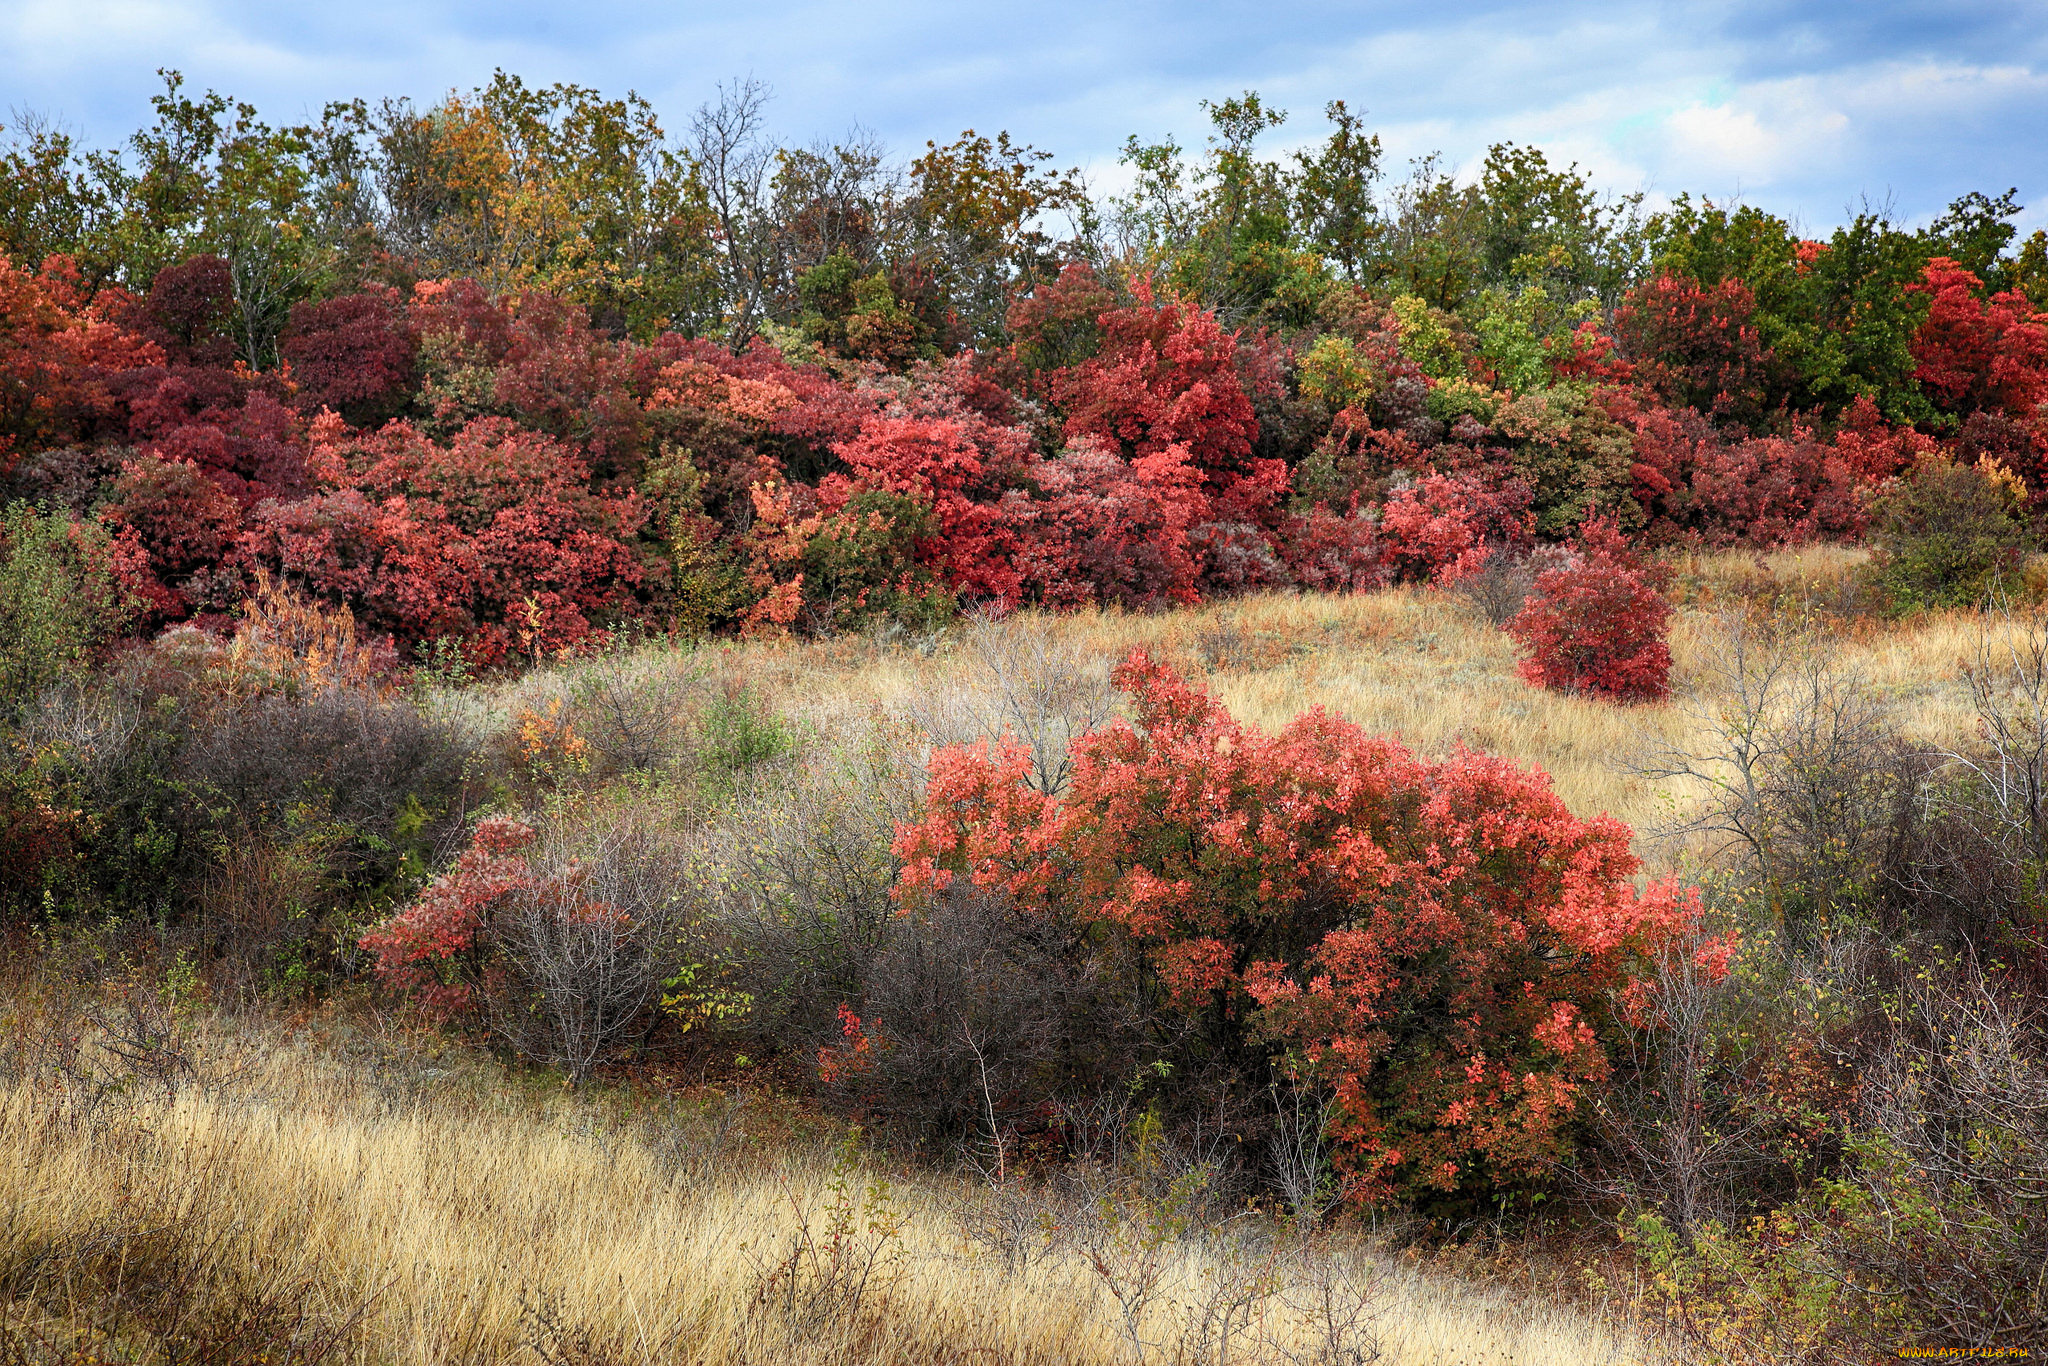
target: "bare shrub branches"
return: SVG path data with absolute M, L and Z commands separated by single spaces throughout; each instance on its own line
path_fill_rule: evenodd
M 1072 774 L 1069 750 L 1075 740 L 1104 724 L 1113 713 L 1115 698 L 1106 662 L 1088 653 L 1046 618 L 1034 615 L 976 622 L 966 636 L 966 681 L 915 701 L 909 709 L 910 717 L 939 745 L 1007 735 L 1027 747 L 1032 757 L 1031 785 L 1050 796 L 1063 791 Z

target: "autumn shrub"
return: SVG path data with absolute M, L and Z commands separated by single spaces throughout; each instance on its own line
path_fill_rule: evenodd
M 611 773 L 642 774 L 664 772 L 679 761 L 687 746 L 689 719 L 698 708 L 702 669 L 690 655 L 661 649 L 634 649 L 636 642 L 624 638 L 589 656 L 570 683 L 570 721 L 590 742 Z
M 890 621 L 929 627 L 952 616 L 957 599 L 926 560 L 943 539 L 937 536 L 930 502 L 913 494 L 857 485 L 839 477 L 820 490 L 775 479 L 750 489 L 755 515 L 742 541 L 747 559 L 744 575 L 745 595 L 753 600 L 741 615 L 742 634 L 781 633 L 795 628 L 820 636 Z
M 1571 562 L 1536 575 L 1533 596 L 1505 628 L 1529 654 L 1518 669 L 1529 682 L 1559 691 L 1583 693 L 1618 702 L 1656 702 L 1668 695 L 1671 660 L 1666 637 L 1671 608 L 1656 584 L 1656 574 L 1631 550 L 1610 519 L 1591 519 L 1577 542 Z
M 1091 438 L 1136 459 L 1183 447 L 1187 462 L 1202 474 L 1200 488 L 1214 506 L 1213 520 L 1269 525 L 1288 489 L 1286 462 L 1254 452 L 1259 430 L 1252 394 L 1275 383 L 1246 353 L 1237 334 L 1225 331 L 1214 313 L 1180 300 L 1157 300 L 1146 280 L 1138 280 L 1133 305 L 1100 315 L 1102 343 L 1099 353 L 1048 378 L 1050 396 L 1063 416 L 1063 432 L 1070 442 Z
M 1453 475 L 1433 474 L 1395 490 L 1380 512 L 1380 541 L 1385 562 L 1397 580 L 1452 583 L 1479 571 L 1498 546 L 1526 549 L 1533 520 L 1527 510 L 1531 495 L 1527 486 L 1517 479 L 1491 480 L 1477 473 Z
M 1454 380 L 1429 391 L 1431 412 L 1443 414 L 1453 443 L 1439 449 L 1436 459 L 1440 467 L 1504 463 L 1514 479 L 1527 488 L 1534 531 L 1553 539 L 1570 535 L 1591 516 L 1603 511 L 1632 527 L 1641 513 L 1634 500 L 1634 468 L 1638 461 L 1631 434 L 1600 395 L 1572 385 L 1555 385 L 1513 395 Z
M 53 685 L 83 682 L 105 648 L 120 635 L 132 613 L 132 602 L 119 577 L 115 549 L 103 529 L 56 512 L 42 512 L 23 502 L 0 509 L 0 722 L 11 719 Z
M 1646 957 L 1693 922 L 1693 902 L 1669 883 L 1638 894 L 1624 826 L 1570 816 L 1542 776 L 1469 752 L 1434 762 L 1316 711 L 1269 737 L 1241 728 L 1216 701 L 1138 653 L 1117 671 L 1135 716 L 1078 741 L 1072 786 L 1056 799 L 1027 784 L 1030 755 L 1015 744 L 981 744 L 934 753 L 925 816 L 901 831 L 899 897 L 911 916 L 938 916 L 947 894 L 1004 897 L 1026 916 L 1090 932 L 1079 943 L 1128 956 L 1154 1021 L 1153 1056 L 1181 1076 L 1211 1078 L 1190 1100 L 1263 1092 L 1271 1050 L 1294 1052 L 1335 1094 L 1332 1136 L 1350 1196 L 1366 1204 L 1404 1195 L 1453 1200 L 1536 1181 L 1566 1152 L 1583 1091 L 1608 1073 L 1603 1035 Z M 863 1026 L 887 1034 L 886 1017 Z
M 1367 591 L 1383 584 L 1387 575 L 1381 551 L 1378 523 L 1367 509 L 1340 515 L 1324 503 L 1317 503 L 1305 513 L 1293 516 L 1286 525 L 1277 547 L 1296 583 L 1316 591 Z
M 235 359 L 236 289 L 230 264 L 219 256 L 202 253 L 156 271 L 145 296 L 134 302 L 123 321 L 144 337 L 160 346 L 172 363 L 222 367 Z
M 1454 590 L 1477 608 L 1481 615 L 1495 628 L 1503 628 L 1520 613 L 1534 589 L 1537 567 L 1532 557 L 1506 543 L 1483 546 L 1484 556 L 1473 569 L 1453 580 Z
M 403 298 L 389 286 L 370 286 L 356 293 L 294 304 L 279 349 L 298 388 L 297 399 L 310 412 L 329 406 L 356 427 L 374 426 L 401 413 L 417 381 L 417 340 L 405 315 Z
M 181 627 L 148 645 L 129 649 L 87 685 L 51 693 L 23 720 L 49 793 L 77 816 L 70 854 L 47 881 L 49 912 L 71 920 L 144 911 L 229 967 L 236 987 L 259 988 L 289 966 L 302 986 L 335 967 L 335 934 L 364 901 L 410 893 L 471 798 L 470 742 L 392 686 L 390 650 L 381 640 L 359 638 L 347 618 L 291 599 L 273 588 L 247 605 L 239 631 L 227 641 Z
M 807 1032 L 830 1022 L 837 999 L 826 997 L 849 989 L 891 918 L 889 891 L 896 870 L 888 845 L 896 822 L 914 811 L 914 787 L 903 770 L 903 756 L 883 731 L 852 730 L 812 736 L 800 750 L 786 722 L 763 716 L 759 701 L 739 693 L 707 715 L 704 734 L 724 752 L 715 762 L 731 774 L 727 807 L 707 834 L 706 859 L 718 872 L 716 912 L 753 958 L 764 1028 L 784 1011 L 792 1028 Z
M 515 652 L 529 657 L 578 645 L 605 623 L 640 613 L 640 590 L 660 580 L 661 570 L 636 543 L 648 511 L 635 494 L 592 491 L 584 463 L 570 447 L 496 417 L 466 423 L 445 445 L 402 421 L 370 434 L 348 432 L 331 420 L 317 430 L 314 451 L 322 492 L 297 502 L 267 501 L 255 510 L 237 553 L 326 599 L 348 604 L 369 627 L 393 635 L 402 649 L 443 636 L 460 636 L 474 660 L 492 664 Z
M 1926 609 L 1981 606 L 2004 584 L 2012 584 L 2033 539 L 2018 513 L 2025 493 L 2017 478 L 2000 467 L 1964 465 L 1939 457 L 1923 460 L 1914 470 L 1884 487 L 1872 498 L 1873 577 L 1897 614 Z
M 1052 458 L 1038 462 L 1028 471 L 1037 496 L 1018 490 L 1005 494 L 1002 509 L 1015 535 L 1014 559 L 1027 597 L 1050 608 L 1068 608 L 1094 603 L 1140 609 L 1197 601 L 1202 567 L 1191 534 L 1209 507 L 1200 491 L 1201 475 L 1180 445 L 1128 459 L 1100 440 L 1075 441 Z
M 673 965 L 683 907 L 683 859 L 670 831 L 658 821 L 622 820 L 610 827 L 564 819 L 544 829 L 516 817 L 486 816 L 473 829 L 468 847 L 411 902 L 360 937 L 379 978 L 436 1020 L 462 1023 L 497 1038 L 520 1056 L 560 1068 L 578 1084 L 659 1004 L 664 968 Z
M 129 577 L 153 624 L 180 621 L 196 612 L 222 613 L 241 599 L 245 584 L 234 550 L 244 522 L 244 511 L 218 483 L 193 463 L 146 453 L 123 463 L 118 476 L 109 484 L 101 518 L 133 566 Z
M 1710 286 L 1665 272 L 1635 289 L 1616 311 L 1614 326 L 1624 356 L 1633 363 L 1633 376 L 1665 402 L 1686 406 L 1722 428 L 1757 433 L 1784 398 L 1787 377 L 1780 361 L 1758 333 L 1755 295 L 1740 279 L 1729 279 Z
M 124 298 L 118 290 L 91 299 L 75 266 L 65 258 L 52 258 L 40 272 L 0 259 L 0 475 L 20 460 L 43 450 L 94 443 L 121 430 L 123 413 L 113 378 L 125 372 L 164 365 L 163 350 L 117 322 Z
M 931 524 L 919 540 L 920 560 L 936 571 L 954 592 L 1014 605 L 1020 596 L 1017 576 L 1010 564 L 1007 528 L 996 502 L 999 490 L 1033 455 L 1029 434 L 1022 429 L 995 425 L 974 412 L 949 402 L 929 405 L 938 412 L 875 415 L 864 421 L 855 437 L 834 446 L 834 452 L 854 473 L 859 485 L 915 500 L 930 509 Z
M 2048 1323 L 2048 1306 L 2037 1271 L 2044 1253 L 2042 1224 L 2028 1208 L 2048 1180 L 2048 1131 L 2041 1122 L 2048 1078 L 2032 1008 L 1965 966 L 1924 960 L 1890 980 L 1855 1040 L 1834 1043 L 1857 1076 L 1847 1103 L 1825 1121 L 1839 1139 L 1839 1157 L 1776 1207 L 1745 1221 L 1711 1220 L 1689 1232 L 1647 1212 L 1624 1222 L 1623 1233 L 1652 1275 L 1664 1314 L 1699 1346 L 1725 1359 L 1860 1359 L 1874 1341 L 1888 1349 L 1992 1353 L 2033 1342 Z
M 1074 940 L 1085 932 L 961 885 L 935 900 L 924 913 L 889 921 L 832 1031 L 820 1038 L 816 1054 L 826 1097 L 909 1146 L 966 1157 L 992 1171 L 1023 1156 L 1051 1157 L 1059 1154 L 1063 1113 L 1120 1098 L 1157 1057 L 1156 1026 L 1143 1001 L 1126 990 L 1131 974 L 1107 971 L 1108 956 L 1085 953 Z M 1178 1084 L 1211 1093 L 1195 1076 L 1181 1076 Z
M 1027 380 L 1042 373 L 1065 371 L 1090 359 L 1102 344 L 1101 317 L 1115 308 L 1116 294 L 1086 263 L 1075 262 L 1063 265 L 1057 277 L 1014 302 L 1007 317 L 1008 327 L 1014 339 L 1011 361 Z
M 1072 779 L 1074 742 L 1104 724 L 1113 712 L 1115 694 L 1109 683 L 1108 661 L 1067 636 L 1043 614 L 1016 614 L 1001 618 L 984 617 L 966 622 L 955 671 L 947 683 L 921 692 L 906 708 L 909 718 L 933 745 L 948 746 L 1009 735 L 1031 752 L 1032 766 L 1027 781 L 1049 795 L 1058 795 Z
M 2048 393 L 2048 319 L 2019 291 L 2004 291 L 1983 298 L 1983 281 L 1948 257 L 1938 256 L 1927 262 L 1920 281 L 1908 286 L 1909 292 L 1927 295 L 1928 311 L 1911 340 L 1915 378 L 1943 410 L 1959 416 L 1986 410 L 2024 419 L 2032 417 Z

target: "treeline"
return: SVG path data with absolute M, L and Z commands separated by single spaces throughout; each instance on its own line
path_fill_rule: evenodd
M 1497 146 L 1468 186 L 1427 160 L 1390 187 L 1377 142 L 1340 103 L 1322 145 L 1275 161 L 1255 147 L 1285 117 L 1250 94 L 1213 105 L 1206 148 L 1129 144 L 1130 194 L 1098 200 L 1036 150 L 968 133 L 899 167 L 871 144 L 779 147 L 765 133 L 765 91 L 730 87 L 671 141 L 644 102 L 506 77 L 423 111 L 401 101 L 332 106 L 319 125 L 275 129 L 218 95 L 190 98 L 172 74 L 153 123 L 120 152 L 84 150 L 33 120 L 10 148 L 0 213 L 0 466 L 10 494 L 75 527 L 73 551 L 120 581 L 103 635 L 226 619 L 263 571 L 338 604 L 408 654 L 430 648 L 486 664 L 568 647 L 629 622 L 686 630 L 847 629 L 885 618 L 930 624 L 966 603 L 1147 606 L 1260 587 L 1344 588 L 1469 573 L 1492 552 L 1569 538 L 1596 511 L 1649 542 L 1766 543 L 1863 532 L 1872 488 L 1937 456 L 1983 472 L 1975 502 L 2008 498 L 1970 554 L 2010 555 L 2039 484 L 2048 336 L 2025 290 L 2041 291 L 2048 237 L 2014 244 L 2014 196 L 1971 195 L 1917 233 L 1867 212 L 1820 242 L 1759 211 L 1689 201 L 1650 216 L 1528 148 Z
M 1472 317 L 1487 291 L 1542 288 L 1551 307 L 1613 309 L 1629 290 L 1668 270 L 1710 287 L 1741 279 L 1756 297 L 1761 338 L 1791 365 L 1794 408 L 1897 387 L 1908 379 L 1897 294 L 1933 256 L 1947 256 L 1997 290 L 2041 291 L 2048 278 L 2048 232 L 2014 248 L 2015 195 L 1968 194 L 1916 233 L 1867 208 L 1830 235 L 1823 259 L 1781 218 L 1680 197 L 1669 211 L 1646 214 L 1642 196 L 1607 193 L 1533 148 L 1496 144 L 1469 183 L 1459 184 L 1436 156 L 1418 160 L 1397 180 L 1360 115 L 1333 101 L 1322 142 L 1274 160 L 1257 147 L 1289 118 L 1252 93 L 1204 106 L 1213 130 L 1201 150 L 1127 140 L 1128 193 L 1101 197 L 1043 150 L 970 131 L 902 162 L 866 135 L 796 147 L 771 136 L 765 86 L 734 82 L 672 134 L 645 100 L 566 85 L 531 90 L 515 75 L 423 108 L 403 99 L 331 103 L 318 123 L 273 128 L 251 107 L 212 92 L 195 99 L 169 71 L 151 123 L 117 149 L 84 148 L 52 121 L 19 115 L 1 162 L 0 251 L 25 266 L 65 254 L 91 290 L 110 284 L 143 294 L 161 269 L 205 254 L 229 264 L 237 357 L 257 369 L 275 365 L 292 304 L 347 292 L 372 277 L 405 288 L 417 279 L 474 278 L 495 293 L 543 290 L 590 311 L 601 331 L 644 341 L 665 330 L 742 345 L 767 323 L 803 328 L 821 341 L 850 312 L 899 318 L 906 335 L 882 346 L 931 356 L 1010 343 L 1009 308 L 1075 260 L 1115 283 L 1142 272 L 1236 326 L 1314 327 L 1336 281 Z M 1904 393 L 1884 393 L 1880 407 L 1905 417 Z M 1862 334 L 1827 356 L 1829 332 Z

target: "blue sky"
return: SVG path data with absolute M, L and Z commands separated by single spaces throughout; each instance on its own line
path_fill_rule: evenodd
M 393 94 L 422 99 L 483 82 L 500 66 L 541 85 L 559 80 L 647 96 L 676 133 L 720 79 L 752 74 L 773 86 L 775 129 L 796 142 L 839 135 L 857 121 L 904 155 L 967 128 L 1010 131 L 1113 186 L 1116 151 L 1127 134 L 1199 144 L 1204 124 L 1196 101 L 1253 88 L 1293 115 L 1271 147 L 1317 138 L 1328 99 L 1366 110 L 1395 164 L 1434 149 L 1469 170 L 1494 140 L 1530 142 L 1589 169 L 1602 186 L 1665 198 L 1681 190 L 1749 201 L 1822 231 L 1867 198 L 1920 222 L 1965 190 L 2019 187 L 2027 227 L 2048 226 L 2048 0 L 1949 0 L 1949 4 L 1786 0 L 1559 0 L 1531 6 L 1451 0 L 1422 5 L 1285 0 L 1122 4 L 877 0 L 862 6 L 766 0 L 716 4 L 435 0 L 357 0 L 344 4 L 250 3 L 246 0 L 0 0 L 0 110 L 32 108 L 103 144 L 146 121 L 158 65 L 255 104 L 275 123 L 304 118 L 332 98 Z

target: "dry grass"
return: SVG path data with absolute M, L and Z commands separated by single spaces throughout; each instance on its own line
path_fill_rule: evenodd
M 82 1062 L 59 1072 L 15 1068 L 0 1103 L 0 1357 L 30 1341 L 68 1349 L 89 1322 L 130 1306 L 78 1361 L 139 1360 L 144 1328 L 177 1316 L 187 1351 L 206 1361 L 495 1362 L 1327 1362 L 1450 1363 L 1613 1363 L 1649 1360 L 1644 1348 L 1582 1314 L 1396 1266 L 1354 1240 L 1276 1241 L 1272 1223 L 1192 1227 L 1132 1209 L 1106 1224 L 1075 1207 L 1038 1203 L 1007 1212 L 993 1196 L 928 1175 L 884 1187 L 876 1170 L 832 1162 L 829 1150 L 747 1142 L 754 1114 L 707 1102 L 687 1123 L 627 1121 L 595 1099 L 484 1088 L 456 1073 L 404 1083 L 299 1043 L 240 1058 L 240 1080 L 207 1086 L 222 1040 L 177 1039 L 196 1066 L 174 1100 L 158 1089 L 101 1091 Z M 235 1324 L 258 1320 L 284 1325 L 262 1353 L 232 1351 Z M 78 1059 L 95 1056 L 90 1028 Z
M 1720 701 L 1713 665 L 1724 656 L 1730 618 L 1766 607 L 1782 619 L 1809 613 L 1819 625 L 1821 648 L 1895 702 L 1905 735 L 1930 742 L 1960 738 L 1974 725 L 1961 669 L 1984 639 L 2009 629 L 2000 619 L 1965 613 L 1923 616 L 1904 623 L 1836 617 L 1868 552 L 1838 547 L 1812 547 L 1763 555 L 1730 552 L 1675 560 L 1674 697 L 1663 706 L 1625 707 L 1547 692 L 1517 677 L 1515 646 L 1468 602 L 1450 592 L 1409 588 L 1362 596 L 1274 595 L 1240 599 L 1158 616 L 1095 611 L 1022 621 L 1112 663 L 1140 647 L 1202 678 L 1240 720 L 1272 731 L 1308 708 L 1320 707 L 1434 755 L 1464 744 L 1546 770 L 1566 804 L 1579 815 L 1613 814 L 1641 831 L 1656 825 L 1689 797 L 1633 775 L 1635 760 L 1652 746 L 1698 742 L 1701 717 Z M 762 641 L 721 645 L 692 658 L 654 652 L 633 667 L 694 670 L 705 687 L 752 686 L 784 710 L 835 732 L 868 716 L 913 712 L 927 698 L 959 686 L 969 635 L 1017 628 L 1012 624 L 963 623 L 920 649 L 853 636 L 825 642 Z M 566 689 L 564 675 L 543 670 L 496 694 L 467 693 L 464 707 L 487 707 L 495 723 Z M 1671 851 L 1645 847 L 1644 853 L 1661 864 Z

